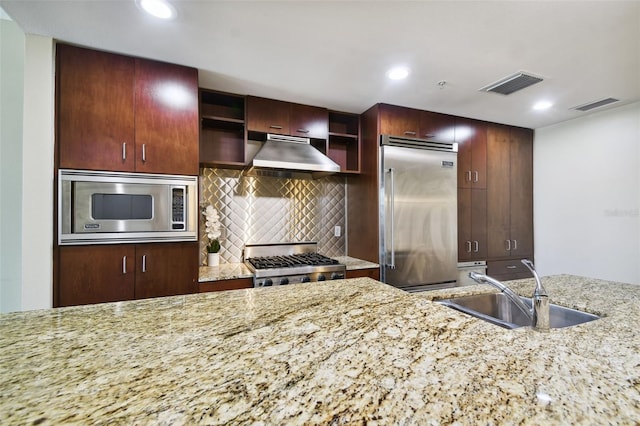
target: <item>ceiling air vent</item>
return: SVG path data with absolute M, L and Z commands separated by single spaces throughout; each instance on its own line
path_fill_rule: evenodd
M 578 106 L 571 108 L 577 110 L 582 111 L 586 111 L 606 105 L 617 102 L 619 102 L 619 99 L 611 98 L 606 98 L 597 101 L 589 102 L 589 103 Z
M 507 95 L 515 92 L 542 81 L 542 78 L 520 72 L 518 72 L 480 89 L 480 91 L 492 92 Z

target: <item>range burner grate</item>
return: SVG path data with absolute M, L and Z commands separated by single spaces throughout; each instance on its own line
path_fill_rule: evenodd
M 285 268 L 303 266 L 319 266 L 340 264 L 337 260 L 326 257 L 317 253 L 304 253 L 299 254 L 280 256 L 276 256 L 256 257 L 247 259 L 255 269 L 262 269 Z

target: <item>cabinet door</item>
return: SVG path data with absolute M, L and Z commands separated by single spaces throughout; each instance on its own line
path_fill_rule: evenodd
M 166 243 L 140 244 L 136 245 L 136 271 L 135 294 L 136 299 L 184 294 L 194 293 L 198 291 L 197 283 L 198 279 L 198 260 L 199 252 L 198 243 Z
M 136 162 L 136 171 L 140 172 L 197 175 L 199 171 L 198 94 L 198 83 L 197 70 L 191 68 L 141 59 L 136 59 L 136 113 L 135 118 Z
M 135 263 L 135 251 L 133 245 L 106 245 L 102 246 L 68 246 L 59 248 L 59 274 L 58 286 L 59 306 L 69 306 L 127 300 L 134 299 Z
M 277 100 L 248 96 L 246 105 L 247 111 L 247 127 L 248 131 L 252 131 L 264 133 L 271 133 L 288 135 L 290 130 L 290 103 Z
M 380 134 L 404 137 L 418 138 L 419 134 L 420 110 L 385 104 L 381 104 L 379 109 L 380 115 Z
M 63 168 L 120 171 L 133 171 L 135 166 L 134 103 L 134 58 L 60 44 L 57 47 L 57 86 L 56 91 L 57 111 L 57 144 L 59 152 L 59 166 Z
M 328 135 L 328 110 L 324 108 L 298 104 L 291 104 L 290 125 L 290 135 L 297 136 L 322 139 L 327 139 Z
M 458 261 L 485 260 L 487 255 L 487 203 L 486 190 L 481 189 L 477 189 L 458 188 Z
M 533 254 L 533 130 L 521 128 L 512 128 L 510 134 L 510 222 L 510 232 L 512 243 L 511 256 L 527 257 Z
M 456 119 L 454 116 L 426 111 L 421 111 L 420 114 L 419 135 L 416 137 L 432 140 L 439 142 L 454 142 L 455 128 Z
M 458 144 L 458 188 L 467 188 L 486 189 L 487 165 L 487 125 L 483 122 L 462 118 L 457 118 L 455 130 L 455 140 Z
M 511 247 L 510 224 L 510 181 L 511 177 L 510 156 L 510 140 L 509 127 L 491 124 L 488 128 L 487 137 L 487 217 L 488 243 L 488 254 L 490 258 L 497 257 L 510 256 Z

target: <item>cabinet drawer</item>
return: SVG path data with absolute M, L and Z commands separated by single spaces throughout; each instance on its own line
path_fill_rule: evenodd
M 346 270 L 346 279 L 354 278 L 367 277 L 372 278 L 376 280 L 380 280 L 380 272 L 379 268 L 368 268 L 368 269 Z
M 236 279 L 220 280 L 216 281 L 204 282 L 199 283 L 199 292 L 201 293 L 206 292 L 219 291 L 241 289 L 253 288 L 253 279 L 249 278 L 238 278 Z
M 509 280 L 510 279 L 531 278 L 532 276 L 531 272 L 520 261 L 520 259 L 513 259 L 515 260 L 497 261 L 487 261 L 487 275 L 499 279 Z

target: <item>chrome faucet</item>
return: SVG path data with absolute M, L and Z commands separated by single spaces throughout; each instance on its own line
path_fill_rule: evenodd
M 514 302 L 518 307 L 531 321 L 532 327 L 538 331 L 548 331 L 550 326 L 549 321 L 549 300 L 547 292 L 544 288 L 532 262 L 527 259 L 522 259 L 521 262 L 531 271 L 536 282 L 536 286 L 532 296 L 532 308 L 530 308 L 522 301 L 520 297 L 504 284 L 488 276 L 474 272 L 469 273 L 470 278 L 479 283 L 486 283 L 492 285 L 497 288 Z

